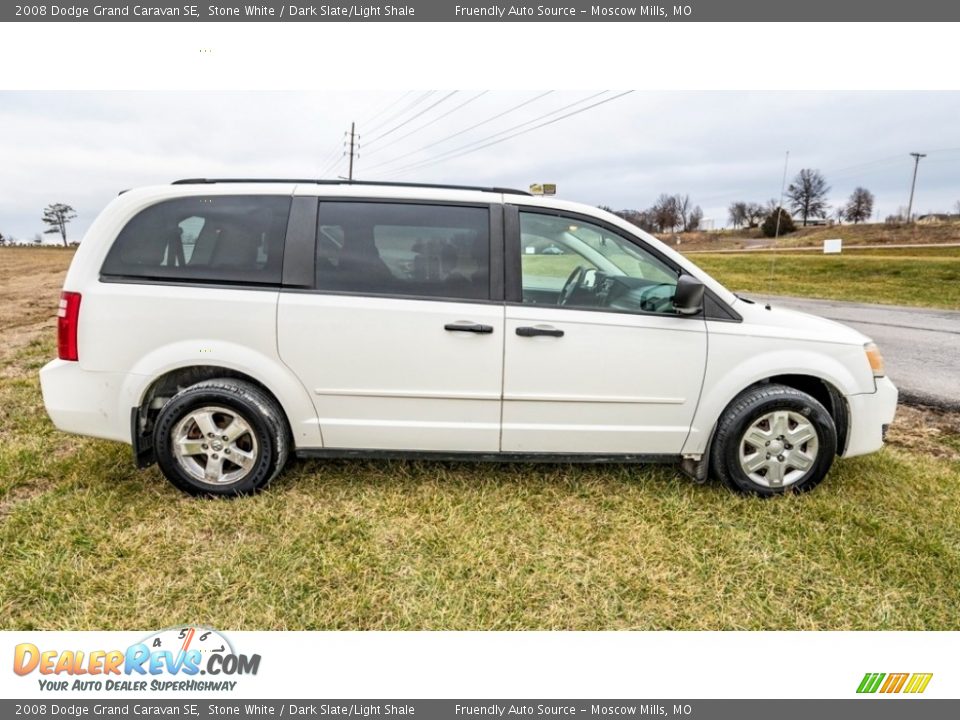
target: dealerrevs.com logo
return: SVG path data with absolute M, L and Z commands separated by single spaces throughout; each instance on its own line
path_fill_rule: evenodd
M 46 691 L 158 691 L 233 691 L 238 681 L 232 678 L 257 674 L 261 660 L 260 654 L 247 655 L 235 652 L 231 643 L 221 632 L 201 627 L 178 627 L 160 631 L 122 650 L 45 649 L 30 643 L 20 643 L 15 647 L 13 669 L 18 676 L 29 676 L 36 673 L 40 689 Z

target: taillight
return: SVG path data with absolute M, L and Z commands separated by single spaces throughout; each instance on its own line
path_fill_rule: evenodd
M 61 295 L 58 311 L 58 356 L 61 360 L 78 361 L 78 348 L 77 344 L 79 311 L 81 298 L 81 293 L 63 291 Z

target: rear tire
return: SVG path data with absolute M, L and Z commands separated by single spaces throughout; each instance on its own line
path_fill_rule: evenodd
M 710 458 L 712 474 L 738 492 L 766 497 L 791 492 L 804 492 L 813 488 L 827 475 L 836 454 L 837 434 L 833 419 L 821 403 L 811 396 L 793 388 L 777 384 L 766 384 L 749 389 L 736 398 L 725 411 L 719 422 L 712 445 Z
M 164 405 L 155 422 L 153 438 L 158 465 L 167 479 L 178 488 L 193 495 L 232 496 L 251 494 L 263 489 L 283 468 L 289 452 L 289 433 L 283 412 L 273 398 L 252 383 L 230 378 L 206 380 L 182 390 Z

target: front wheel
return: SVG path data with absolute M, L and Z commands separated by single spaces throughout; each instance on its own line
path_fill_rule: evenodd
M 837 435 L 833 419 L 821 403 L 811 396 L 788 386 L 769 384 L 753 388 L 740 395 L 727 409 L 718 424 L 711 450 L 711 467 L 714 475 L 731 487 L 743 493 L 766 496 L 792 491 L 800 492 L 810 490 L 824 478 L 831 466 L 836 453 Z
M 289 436 L 282 411 L 274 400 L 261 389 L 248 382 L 228 378 L 204 381 L 184 389 L 163 406 L 155 422 L 154 445 L 158 463 L 163 474 L 178 488 L 194 495 L 232 496 L 253 493 L 263 488 L 279 473 L 286 461 L 289 449 Z

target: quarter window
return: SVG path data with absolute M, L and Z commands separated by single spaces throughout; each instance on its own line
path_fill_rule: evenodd
M 320 290 L 368 294 L 479 300 L 490 298 L 490 261 L 489 214 L 486 208 L 438 205 L 358 202 L 322 202 L 319 209 L 316 284 Z
M 555 305 L 580 309 L 606 309 L 627 312 L 646 312 L 675 314 L 673 303 L 678 277 L 677 271 L 639 245 L 603 227 L 569 217 L 520 211 L 522 287 L 523 303 Z
M 180 198 L 158 203 L 147 208 L 131 219 L 119 234 L 107 256 L 102 269 L 104 276 L 180 281 L 279 285 L 281 281 L 283 245 L 291 201 L 288 196 L 216 196 Z

